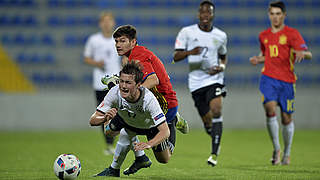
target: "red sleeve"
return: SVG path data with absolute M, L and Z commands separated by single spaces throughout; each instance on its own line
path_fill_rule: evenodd
M 306 44 L 303 38 L 300 33 L 296 30 L 295 29 L 292 33 L 292 37 L 291 46 L 294 48 L 292 49 L 299 50 L 306 50 L 308 49 Z
M 150 75 L 155 73 L 155 72 L 150 61 L 150 59 L 145 59 L 144 61 L 140 61 L 140 63 L 141 63 L 143 67 L 143 71 L 144 75 L 143 79 L 145 79 Z

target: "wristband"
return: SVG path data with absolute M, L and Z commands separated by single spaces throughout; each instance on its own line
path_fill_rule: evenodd
M 222 68 L 223 72 L 224 71 L 226 67 L 225 64 L 220 64 L 219 67 Z

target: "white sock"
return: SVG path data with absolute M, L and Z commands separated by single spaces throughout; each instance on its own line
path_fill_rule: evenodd
M 294 124 L 292 120 L 288 125 L 284 125 L 282 131 L 283 138 L 284 142 L 284 156 L 290 156 L 290 153 L 292 141 L 294 133 Z
M 144 155 L 146 153 L 142 150 L 136 151 L 133 149 L 134 146 L 133 145 L 134 142 L 139 142 L 139 140 L 137 136 L 136 136 L 132 138 L 132 150 L 133 150 L 135 157 L 139 157 Z
M 115 152 L 113 157 L 113 161 L 111 165 L 112 168 L 116 169 L 120 169 L 120 168 L 124 161 L 126 156 L 130 149 L 131 145 L 130 137 L 124 129 L 121 129 L 118 142 L 117 141 Z
M 267 117 L 267 128 L 271 139 L 273 144 L 274 150 L 276 150 L 276 151 L 280 150 L 279 135 L 279 125 L 277 120 L 277 116 L 272 116 L 274 117 Z

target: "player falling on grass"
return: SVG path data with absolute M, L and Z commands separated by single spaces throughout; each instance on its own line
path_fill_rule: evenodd
M 294 110 L 295 87 L 296 77 L 294 73 L 294 65 L 296 62 L 300 62 L 304 59 L 311 59 L 312 55 L 310 51 L 307 51 L 307 47 L 305 42 L 300 34 L 296 29 L 289 27 L 284 24 L 284 20 L 286 15 L 285 3 L 278 1 L 269 3 L 268 13 L 271 24 L 271 27 L 261 32 L 259 36 L 261 55 L 251 57 L 250 61 L 252 65 L 256 65 L 262 63 L 264 64 L 260 81 L 260 90 L 263 95 L 263 104 L 267 118 L 267 128 L 272 141 L 274 150 L 271 161 L 274 166 L 280 163 L 279 127 L 276 114 L 276 109 L 279 105 L 281 112 L 281 119 L 283 127 L 282 133 L 284 142 L 284 152 L 281 163 L 287 166 L 290 162 L 290 152 L 294 130 L 294 124 L 292 118 L 292 114 Z
M 144 75 L 139 64 L 134 61 L 132 61 L 122 67 L 124 68 L 120 72 L 120 78 L 119 85 L 117 85 L 111 89 L 90 119 L 90 124 L 93 126 L 97 126 L 105 124 L 109 127 L 105 134 L 118 134 L 114 132 L 120 131 L 119 139 L 117 145 L 115 155 L 112 163 L 110 167 L 99 173 L 95 176 L 111 176 L 120 177 L 120 168 L 128 152 L 132 145 L 135 151 L 139 151 L 152 148 L 154 154 L 159 163 L 167 163 L 171 157 L 171 153 L 169 149 L 169 143 L 168 139 L 170 132 L 165 116 L 156 98 L 151 91 L 141 85 L 142 84 Z M 146 135 L 148 140 L 147 142 L 136 142 L 136 134 L 137 135 Z
M 211 154 L 207 160 L 208 164 L 213 166 L 217 165 L 217 156 L 218 156 L 222 132 L 223 117 L 222 116 L 222 97 L 226 96 L 224 81 L 224 71 L 226 66 L 227 60 L 226 56 L 227 50 L 226 46 L 227 42 L 227 34 L 212 25 L 215 13 L 215 5 L 210 1 L 201 1 L 198 12 L 199 23 L 182 28 L 176 39 L 174 57 L 174 62 L 180 61 L 188 57 L 189 68 L 189 73 L 188 84 L 196 107 L 202 119 L 206 132 L 212 137 L 212 149 Z
M 172 87 L 169 77 L 166 71 L 164 66 L 159 58 L 154 55 L 151 51 L 146 48 L 142 46 L 137 46 L 137 33 L 135 27 L 129 25 L 125 25 L 117 28 L 113 34 L 113 36 L 116 42 L 116 48 L 119 55 L 123 57 L 123 61 L 124 63 L 129 61 L 136 60 L 143 66 L 144 77 L 142 85 L 143 86 L 151 90 L 157 98 L 159 102 L 161 107 L 165 113 L 166 118 L 170 131 L 169 143 L 170 151 L 172 153 L 175 145 L 176 137 L 176 127 L 183 133 L 187 133 L 189 129 L 186 121 L 177 113 L 178 107 L 178 103 L 175 92 Z M 124 171 L 124 175 L 129 175 L 135 173 L 142 168 L 149 167 L 152 163 L 143 151 L 134 151 L 136 159 L 132 165 Z M 139 140 L 136 137 L 135 140 Z M 119 143 L 117 143 L 117 149 Z

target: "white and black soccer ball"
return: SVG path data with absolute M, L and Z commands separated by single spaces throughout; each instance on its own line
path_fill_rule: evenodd
M 81 166 L 80 161 L 75 155 L 69 154 L 62 154 L 58 156 L 55 161 L 53 167 L 55 175 L 60 179 L 65 180 L 72 180 L 76 179 L 79 175 L 81 170 Z

